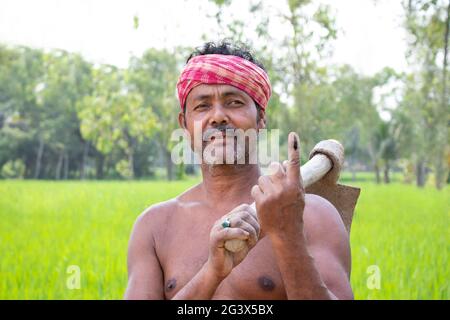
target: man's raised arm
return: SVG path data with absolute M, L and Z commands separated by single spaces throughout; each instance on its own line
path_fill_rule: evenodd
M 353 297 L 349 281 L 350 259 L 350 252 L 348 235 L 339 214 L 334 206 L 324 199 L 318 196 L 305 194 L 300 168 L 299 137 L 294 133 L 290 133 L 288 137 L 288 161 L 283 165 L 274 162 L 272 166 L 273 175 L 261 176 L 252 190 L 252 195 L 255 199 L 260 225 L 272 241 L 273 248 L 287 293 L 288 299 L 333 299 L 340 298 L 349 299 Z
M 298 232 L 292 233 L 287 237 L 277 235 L 271 236 L 275 253 L 289 299 L 354 299 L 350 283 L 350 272 L 351 260 L 349 240 L 348 234 L 338 213 L 332 204 L 319 196 L 307 194 L 304 218 L 304 226 Z

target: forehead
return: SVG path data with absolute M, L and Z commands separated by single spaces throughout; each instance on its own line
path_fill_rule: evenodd
M 200 84 L 191 90 L 187 97 L 187 101 L 192 101 L 216 97 L 224 97 L 232 95 L 238 95 L 250 99 L 252 98 L 244 91 L 233 86 L 224 84 Z

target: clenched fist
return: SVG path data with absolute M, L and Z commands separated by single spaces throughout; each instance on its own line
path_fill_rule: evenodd
M 256 244 L 258 240 L 260 231 L 260 227 L 255 212 L 248 204 L 244 204 L 237 207 L 227 214 L 222 217 L 214 223 L 210 233 L 210 243 L 208 263 L 209 269 L 219 278 L 224 278 L 246 257 L 248 253 Z M 246 241 L 246 246 L 238 252 L 234 253 L 226 250 L 225 245 L 226 241 L 235 239 Z M 229 221 L 229 228 L 222 225 L 225 220 Z

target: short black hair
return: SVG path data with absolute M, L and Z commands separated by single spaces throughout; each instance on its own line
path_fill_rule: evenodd
M 266 71 L 264 65 L 254 57 L 249 47 L 242 43 L 238 42 L 232 42 L 228 39 L 225 39 L 218 42 L 212 42 L 214 41 L 207 42 L 202 46 L 195 49 L 188 58 L 186 62 L 188 64 L 189 60 L 196 56 L 211 54 L 233 55 L 240 57 L 249 61 L 255 64 L 261 68 Z
M 214 54 L 231 55 L 240 57 L 249 61 L 253 63 L 265 71 L 266 70 L 263 64 L 255 58 L 248 46 L 240 42 L 232 42 L 228 39 L 224 39 L 217 42 L 210 41 L 195 49 L 186 60 L 186 64 L 194 57 L 203 55 Z M 262 108 L 259 104 L 254 101 L 256 106 L 257 112 L 257 121 L 259 121 L 263 112 Z M 187 108 L 183 108 L 184 114 L 185 114 Z

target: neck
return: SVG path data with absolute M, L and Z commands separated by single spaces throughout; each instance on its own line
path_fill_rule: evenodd
M 220 208 L 225 208 L 236 203 L 249 203 L 253 202 L 251 195 L 251 188 L 256 184 L 258 179 L 261 174 L 259 166 L 255 164 L 237 165 L 214 165 L 214 166 L 202 164 L 201 168 L 203 177 L 202 185 L 206 200 L 210 205 L 211 207 Z

